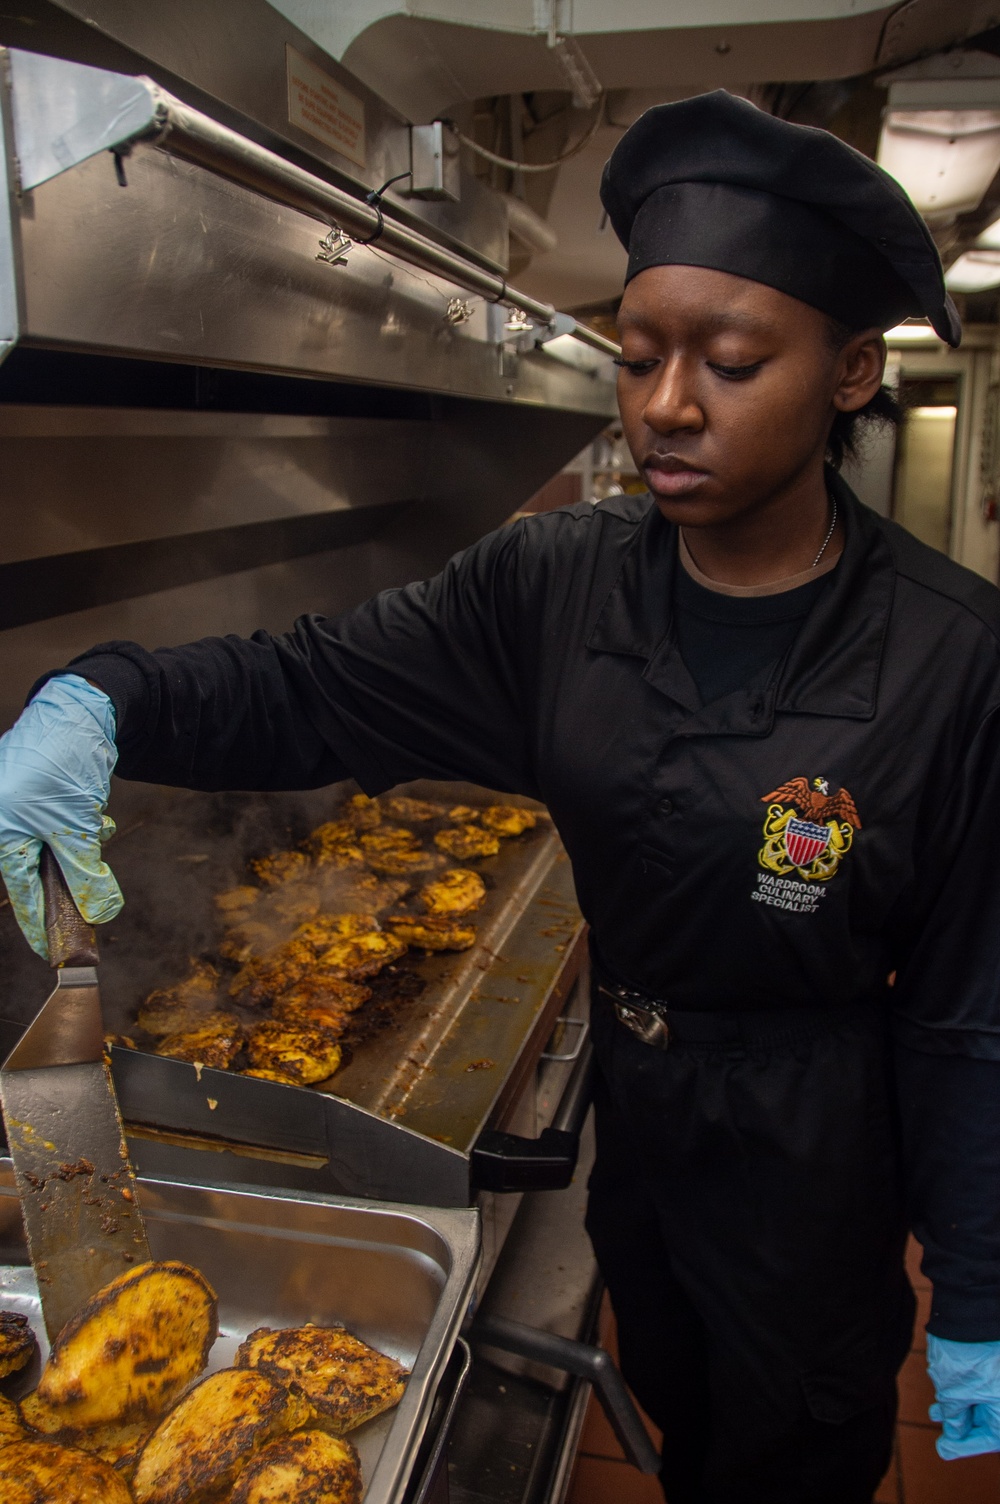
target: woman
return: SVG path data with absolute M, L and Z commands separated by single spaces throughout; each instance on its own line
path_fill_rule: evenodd
M 721 92 L 649 112 L 624 137 L 607 167 L 601 196 L 630 257 L 622 311 L 622 424 L 651 493 L 524 520 L 479 542 L 429 582 L 386 593 L 336 620 L 302 618 L 287 636 L 215 639 L 151 653 L 127 642 L 100 646 L 45 683 L 0 747 L 0 864 L 23 929 L 43 953 L 35 868 L 40 839 L 53 844 L 88 918 L 109 919 L 121 901 L 96 844 L 112 765 L 121 776 L 203 789 L 313 787 L 352 775 L 372 794 L 415 776 L 466 779 L 545 800 L 566 843 L 593 938 L 595 1036 L 601 1070 L 589 1227 L 618 1317 L 624 1373 L 664 1434 L 662 1482 L 670 1504 L 860 1504 L 871 1499 L 890 1458 L 897 1370 L 909 1346 L 914 1304 L 901 1262 L 907 1225 L 918 1231 L 935 1294 L 928 1343 L 948 1455 L 1000 1448 L 1000 1024 L 994 835 L 999 786 L 1000 595 L 860 505 L 824 457 L 840 459 L 859 419 L 887 414 L 882 330 L 921 312 L 950 343 L 960 337 L 932 240 L 904 194 L 874 166 L 827 134 L 789 125 Z

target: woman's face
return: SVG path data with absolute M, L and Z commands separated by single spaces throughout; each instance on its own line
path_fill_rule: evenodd
M 618 319 L 623 361 L 618 380 L 618 397 L 626 442 L 662 513 L 673 522 L 695 527 L 722 524 L 791 490 L 813 467 L 819 472 L 835 412 L 857 410 L 872 397 L 882 381 L 885 345 L 876 331 L 854 336 L 840 352 L 832 349 L 829 319 L 808 305 L 757 282 L 711 269 L 673 265 L 652 267 L 635 276 L 625 290 Z

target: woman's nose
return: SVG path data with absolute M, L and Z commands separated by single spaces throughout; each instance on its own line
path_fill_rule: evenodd
M 680 361 L 670 361 L 663 370 L 662 375 L 643 412 L 643 420 L 655 433 L 666 434 L 679 431 L 698 431 L 704 426 L 704 414 L 693 387 L 691 374 Z

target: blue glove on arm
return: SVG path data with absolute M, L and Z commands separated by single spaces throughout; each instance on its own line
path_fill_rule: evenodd
M 114 833 L 114 822 L 103 813 L 110 791 L 110 777 L 116 761 L 114 708 L 108 696 L 75 674 L 50 679 L 28 705 L 14 726 L 0 740 L 0 869 L 17 921 L 33 949 L 48 960 L 39 860 L 42 842 L 51 847 L 82 916 L 92 924 L 111 920 L 124 904 L 118 884 L 101 855 L 101 842 Z
M 968 1342 L 940 1338 L 927 1334 L 928 1369 L 939 1402 L 929 1407 L 930 1418 L 942 1424 L 942 1434 L 936 1441 L 938 1454 L 946 1461 L 1000 1450 L 1000 1341 Z

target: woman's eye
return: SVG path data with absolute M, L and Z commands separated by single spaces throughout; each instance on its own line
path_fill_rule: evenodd
M 637 360 L 628 360 L 622 357 L 617 357 L 614 361 L 615 365 L 631 374 L 638 375 L 646 374 L 653 369 L 656 364 L 655 359 Z
M 757 373 L 763 365 L 764 361 L 758 361 L 747 365 L 725 365 L 713 362 L 709 362 L 710 369 L 725 379 L 738 381 L 747 379 Z

